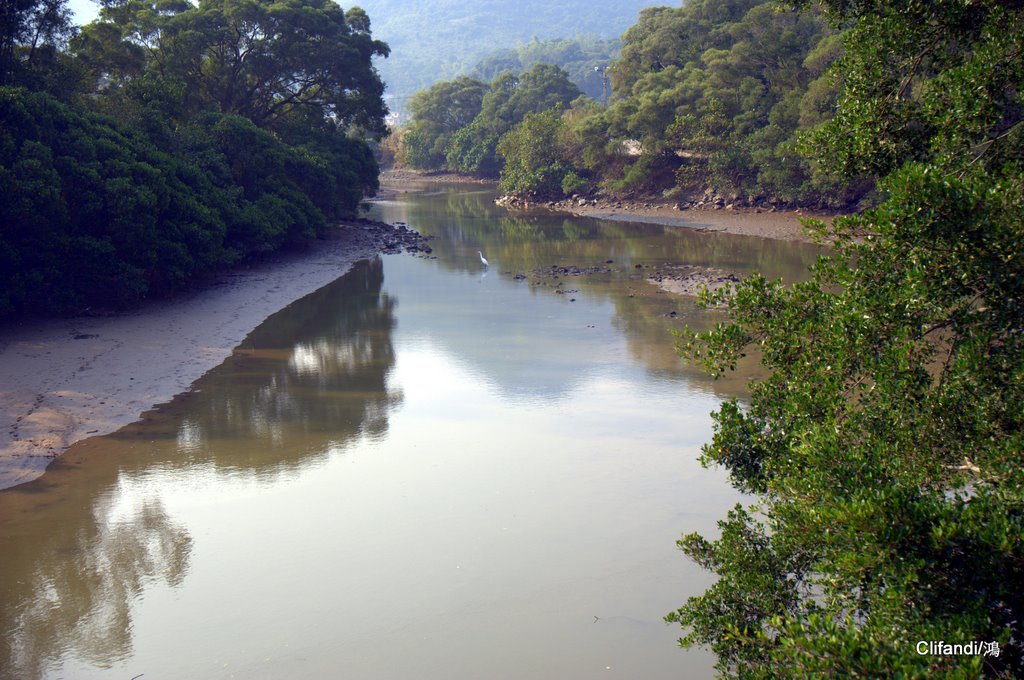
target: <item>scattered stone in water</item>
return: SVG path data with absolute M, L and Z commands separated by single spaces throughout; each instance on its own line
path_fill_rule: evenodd
M 351 229 L 361 229 L 364 233 L 363 242 L 372 245 L 382 252 L 388 254 L 394 254 L 404 252 L 415 254 L 423 252 L 429 253 L 433 250 L 425 244 L 433 236 L 422 236 L 402 222 L 388 224 L 363 218 L 345 222 L 342 226 Z
M 542 276 L 549 276 L 553 278 L 559 278 L 559 276 L 578 276 L 605 273 L 612 273 L 617 270 L 607 267 L 600 266 L 584 267 L 580 267 L 573 265 L 564 266 L 558 265 L 552 265 L 546 269 L 536 269 L 531 273 Z
M 676 266 L 666 265 L 667 271 L 658 270 L 647 279 L 651 282 L 658 284 L 661 289 L 658 293 L 669 292 L 682 295 L 695 296 L 699 295 L 702 290 L 707 289 L 713 292 L 724 287 L 732 288 L 740 281 L 740 277 L 735 274 L 715 269 L 690 266 Z M 674 312 L 665 316 L 673 316 L 678 315 Z

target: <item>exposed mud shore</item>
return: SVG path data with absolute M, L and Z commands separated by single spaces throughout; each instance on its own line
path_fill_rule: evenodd
M 811 213 L 805 211 L 755 207 L 745 207 L 715 202 L 681 202 L 670 200 L 589 198 L 579 197 L 557 201 L 533 201 L 514 196 L 501 196 L 495 201 L 500 205 L 513 209 L 548 209 L 580 216 L 602 219 L 660 224 L 709 232 L 720 232 L 783 240 L 812 242 L 803 229 L 801 218 L 814 218 L 830 221 L 834 215 Z
M 274 312 L 343 275 L 354 263 L 380 253 L 413 252 L 429 254 L 430 246 L 406 226 L 358 220 L 340 224 L 330 237 L 256 263 L 224 272 L 201 289 L 121 314 L 12 322 L 0 326 L 0 489 L 39 477 L 48 463 L 74 442 L 89 436 L 109 433 L 139 418 L 141 413 L 183 391 L 208 370 L 222 362 L 253 328 Z M 502 203 L 512 209 L 547 209 L 596 218 L 664 224 L 705 231 L 715 231 L 788 240 L 809 240 L 801 228 L 799 211 L 661 202 L 577 198 L 572 200 L 536 203 L 505 197 Z M 667 292 L 695 296 L 701 289 L 734 285 L 736 276 L 728 272 L 662 268 L 646 277 Z M 456 174 L 389 170 L 381 175 L 381 199 L 426 184 L 476 184 L 493 186 L 493 182 Z M 585 275 L 593 272 L 532 272 L 537 283 L 553 276 Z
M 113 315 L 12 322 L 0 327 L 0 489 L 38 478 L 50 461 L 79 439 L 111 432 L 138 419 L 141 413 L 185 390 L 208 370 L 221 363 L 251 330 L 276 311 L 344 275 L 355 262 L 382 253 L 410 252 L 430 253 L 429 245 L 404 225 L 394 226 L 367 220 L 354 220 L 339 225 L 329 237 L 251 265 L 224 271 L 199 291 L 148 304 L 131 312 Z
M 380 172 L 380 182 L 383 186 L 422 182 L 449 184 L 476 184 L 496 186 L 496 181 L 463 174 L 439 171 L 422 171 L 400 168 L 392 168 Z
M 697 297 L 705 289 L 713 292 L 723 287 L 733 288 L 741 279 L 737 274 L 714 268 L 685 265 L 674 265 L 648 266 L 637 264 L 634 269 L 643 274 L 648 282 L 671 294 L 692 297 Z M 582 277 L 619 271 L 614 262 L 610 260 L 603 266 L 579 267 L 572 265 L 553 265 L 547 268 L 535 269 L 528 274 L 518 273 L 513 276 L 518 280 L 528 280 L 532 286 L 552 286 L 557 294 L 572 295 L 580 291 L 571 287 L 570 283 L 574 277 Z
M 708 232 L 720 232 L 783 240 L 811 242 L 811 238 L 805 233 L 801 220 L 807 218 L 830 221 L 835 215 L 778 208 L 767 204 L 762 206 L 747 206 L 731 203 L 721 197 L 708 194 L 694 199 L 634 198 L 585 197 L 577 196 L 557 201 L 534 200 L 512 195 L 498 196 L 496 203 L 512 210 L 547 209 L 579 216 L 620 221 L 662 224 Z M 381 189 L 377 198 L 387 199 L 408 188 L 415 188 L 417 184 L 477 184 L 496 187 L 496 181 L 456 173 L 420 171 L 402 168 L 392 168 L 380 173 Z

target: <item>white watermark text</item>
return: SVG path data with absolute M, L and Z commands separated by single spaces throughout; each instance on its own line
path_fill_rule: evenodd
M 943 641 L 922 641 L 916 643 L 916 650 L 919 655 L 946 656 L 960 656 L 971 655 L 976 656 L 980 655 L 998 657 L 1000 653 L 1000 647 L 998 642 L 971 641 L 964 643 L 951 643 Z

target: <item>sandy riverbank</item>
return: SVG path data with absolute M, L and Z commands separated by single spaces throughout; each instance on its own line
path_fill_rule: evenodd
M 383 251 L 392 252 L 409 243 L 409 235 L 376 223 L 361 221 L 339 227 L 332 239 L 314 242 L 298 252 L 279 255 L 253 266 L 224 272 L 209 286 L 198 292 L 150 304 L 128 314 L 23 322 L 0 328 L 0 488 L 10 487 L 38 477 L 52 460 L 78 439 L 109 433 L 139 418 L 141 413 L 183 391 L 208 370 L 220 364 L 247 335 L 268 316 L 343 275 L 356 262 Z
M 618 208 L 603 206 L 588 206 L 571 209 L 573 214 L 609 220 L 634 221 L 675 226 L 709 232 L 720 232 L 791 241 L 813 242 L 804 231 L 801 221 L 803 217 L 830 220 L 831 216 L 809 214 L 792 211 L 758 212 L 752 209 L 722 210 L 692 209 L 681 211 L 669 206 L 658 206 L 634 208 Z
M 811 213 L 804 211 L 779 210 L 758 208 L 713 206 L 680 208 L 677 202 L 668 201 L 595 199 L 597 200 L 545 202 L 524 205 L 522 201 L 514 199 L 500 201 L 509 208 L 544 209 L 566 212 L 573 215 L 609 220 L 639 222 L 667 225 L 707 232 L 718 232 L 792 241 L 813 242 L 805 232 L 801 220 L 807 218 L 831 221 L 833 215 Z

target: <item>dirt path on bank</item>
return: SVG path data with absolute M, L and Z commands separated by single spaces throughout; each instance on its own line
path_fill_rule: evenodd
M 138 419 L 141 413 L 185 390 L 208 370 L 220 364 L 244 338 L 268 316 L 345 274 L 354 263 L 382 252 L 397 252 L 419 241 L 407 232 L 374 222 L 358 221 L 339 227 L 331 240 L 316 241 L 299 252 L 279 255 L 253 266 L 223 272 L 204 290 L 165 301 L 154 302 L 128 314 L 24 322 L 0 326 L 0 489 L 38 478 L 50 461 L 76 441 L 90 436 L 106 434 Z

